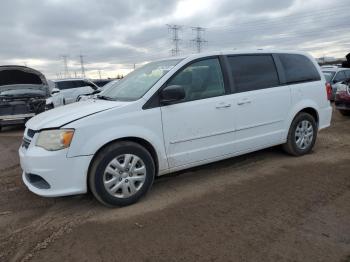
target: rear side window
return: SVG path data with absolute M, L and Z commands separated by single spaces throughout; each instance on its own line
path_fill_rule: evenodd
M 271 55 L 241 55 L 235 56 L 228 57 L 232 75 L 235 83 L 236 92 L 243 92 L 262 89 L 273 87 L 279 85 L 279 80 L 275 64 L 273 59 Z
M 320 76 L 317 70 L 312 62 L 307 57 L 303 55 L 293 54 L 278 54 L 284 70 L 287 84 L 297 83 L 301 82 L 316 81 L 320 80 Z

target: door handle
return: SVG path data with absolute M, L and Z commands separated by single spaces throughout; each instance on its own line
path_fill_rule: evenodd
M 220 104 L 216 105 L 216 109 L 222 109 L 231 107 L 231 104 L 227 103 L 218 103 Z
M 239 101 L 238 100 L 237 105 L 239 105 L 250 104 L 252 101 L 248 99 L 243 99 Z

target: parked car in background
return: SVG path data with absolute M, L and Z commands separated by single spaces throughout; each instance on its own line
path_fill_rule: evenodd
M 119 79 L 115 79 L 117 80 L 114 80 L 101 87 L 100 87 L 95 91 L 91 94 L 87 95 L 83 95 L 79 96 L 77 100 L 80 101 L 85 101 L 93 97 L 103 91 L 114 85 L 119 82 Z
M 101 87 L 102 87 L 112 81 L 114 80 L 112 79 L 93 79 L 91 80 L 96 86 Z
M 338 86 L 335 98 L 335 106 L 338 111 L 343 115 L 350 116 L 350 79 L 347 80 L 342 82 Z
M 332 89 L 332 96 L 331 100 L 333 101 L 335 97 L 337 89 L 338 86 L 340 82 L 347 80 L 345 79 L 350 79 L 350 68 L 340 68 L 336 67 L 328 68 L 330 67 L 326 68 L 322 68 L 322 71 L 325 76 L 327 82 L 331 85 Z
M 330 103 L 331 90 L 314 58 L 302 52 L 271 52 L 263 51 L 212 53 L 203 53 L 181 58 L 173 58 L 149 63 L 130 73 L 119 83 L 98 94 L 96 98 L 51 110 L 39 115 L 27 122 L 23 143 L 19 151 L 24 183 L 32 192 L 44 196 L 60 196 L 87 193 L 88 187 L 100 202 L 107 205 L 128 205 L 136 202 L 149 190 L 156 176 L 224 159 L 273 146 L 282 144 L 285 151 L 294 156 L 299 156 L 310 153 L 315 143 L 318 131 L 330 125 L 332 110 Z
M 60 91 L 61 90 L 57 89 L 55 83 L 51 80 L 47 80 L 49 86 L 50 94 L 50 98 L 49 96 L 46 100 L 46 110 L 52 109 L 57 107 L 65 105 L 65 99 L 63 95 Z
M 35 115 L 45 111 L 46 100 L 50 95 L 50 93 L 47 81 L 44 75 L 40 72 L 32 68 L 21 66 L 0 66 L 0 131 L 3 126 L 18 124 L 22 124 Z
M 91 94 L 95 91 L 99 89 L 98 88 L 94 83 L 89 80 L 85 79 L 61 79 L 57 80 L 53 80 L 56 89 L 55 92 L 60 93 L 63 95 L 64 99 L 64 104 L 69 104 L 78 101 L 78 97 L 82 95 L 87 95 Z

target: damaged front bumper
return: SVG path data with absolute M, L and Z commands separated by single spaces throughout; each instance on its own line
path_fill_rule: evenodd
M 46 104 L 45 99 L 39 98 L 40 99 L 34 98 L 28 99 L 8 99 L 0 101 L 0 126 L 5 126 L 19 124 L 23 124 L 32 117 L 44 111 Z

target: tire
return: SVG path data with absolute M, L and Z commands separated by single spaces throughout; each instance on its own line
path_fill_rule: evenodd
M 294 119 L 291 125 L 288 133 L 287 142 L 282 146 L 285 152 L 291 155 L 296 156 L 300 156 L 309 153 L 312 149 L 316 141 L 317 135 L 317 125 L 316 121 L 313 116 L 304 112 L 300 112 Z M 312 136 L 311 133 L 311 127 L 312 129 Z M 303 127 L 306 126 L 306 128 Z
M 126 206 L 135 203 L 148 192 L 153 183 L 155 175 L 155 163 L 150 153 L 145 148 L 138 144 L 133 142 L 124 141 L 114 143 L 101 150 L 95 158 L 91 166 L 88 179 L 90 189 L 97 200 L 107 206 Z
M 64 98 L 63 101 L 63 105 L 66 105 L 66 102 Z
M 339 109 L 339 112 L 344 116 L 350 116 L 350 110 L 343 110 Z

